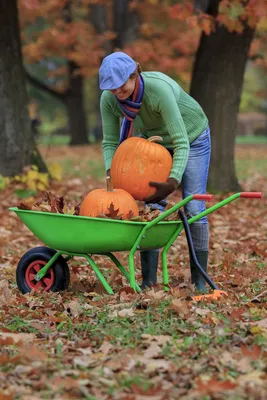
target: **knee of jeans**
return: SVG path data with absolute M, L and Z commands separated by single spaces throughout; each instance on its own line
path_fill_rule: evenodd
M 205 211 L 205 203 L 202 201 L 191 200 L 185 207 L 185 212 L 191 216 L 196 216 L 202 212 Z

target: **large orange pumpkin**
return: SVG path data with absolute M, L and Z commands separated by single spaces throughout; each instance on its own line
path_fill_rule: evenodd
M 122 219 L 126 219 L 129 214 L 133 217 L 139 215 L 139 211 L 136 202 L 132 196 L 124 190 L 120 189 L 113 189 L 110 182 L 110 178 L 107 178 L 107 189 L 96 189 L 88 193 L 84 199 L 80 207 L 80 215 L 83 216 L 96 217 L 102 214 L 110 214 L 110 207 L 113 207 L 114 210 L 119 210 L 118 215 L 122 214 Z
M 147 139 L 136 137 L 131 137 L 120 144 L 115 153 L 112 160 L 111 171 L 111 176 L 114 187 L 126 190 L 129 193 L 137 200 L 143 200 L 147 197 L 155 193 L 156 189 L 148 185 L 150 181 L 159 182 L 166 182 L 169 176 L 172 166 L 172 158 L 169 152 L 161 145 L 153 142 L 156 141 L 162 141 L 161 137 L 155 136 Z

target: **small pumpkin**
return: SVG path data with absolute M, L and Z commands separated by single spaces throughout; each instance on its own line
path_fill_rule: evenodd
M 113 157 L 110 172 L 114 187 L 126 190 L 129 193 L 137 200 L 143 200 L 147 197 L 155 193 L 156 189 L 148 185 L 150 181 L 162 182 L 166 182 L 169 176 L 172 166 L 172 157 L 166 148 L 154 142 L 164 140 L 158 136 L 154 136 L 148 139 L 145 139 L 137 137 L 131 137 L 122 142 L 116 151 Z
M 139 210 L 136 202 L 132 196 L 124 190 L 120 189 L 113 189 L 110 177 L 107 177 L 107 189 L 96 189 L 88 193 L 84 199 L 80 207 L 79 215 L 84 216 L 93 217 L 97 217 L 98 215 L 109 214 L 111 206 L 115 210 L 119 210 L 118 213 L 122 215 L 122 219 L 126 219 L 129 214 L 134 217 L 139 215 Z

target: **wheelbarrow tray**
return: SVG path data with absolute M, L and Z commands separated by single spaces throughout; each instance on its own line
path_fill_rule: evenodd
M 47 280 L 51 282 L 50 269 L 57 276 L 58 281 L 55 290 L 63 290 L 67 288 L 69 275 L 67 261 L 77 255 L 85 257 L 108 293 L 113 294 L 112 289 L 92 258 L 94 254 L 104 254 L 111 259 L 116 266 L 129 282 L 132 288 L 138 292 L 141 290 L 135 279 L 135 272 L 134 257 L 136 250 L 164 248 L 161 253 L 164 290 L 168 290 L 169 282 L 168 278 L 167 251 L 184 228 L 186 234 L 189 250 L 198 271 L 210 286 L 215 290 L 214 294 L 216 298 L 224 292 L 219 290 L 200 265 L 196 256 L 189 225 L 197 221 L 227 204 L 240 197 L 249 198 L 261 198 L 261 192 L 240 192 L 232 195 L 195 216 L 188 218 L 181 209 L 192 200 L 198 200 L 202 201 L 213 200 L 213 196 L 208 194 L 198 194 L 190 195 L 149 222 L 124 221 L 59 214 L 28 210 L 21 210 L 15 207 L 10 208 L 22 221 L 47 247 L 38 247 L 25 253 L 19 262 L 16 273 L 21 279 L 16 281 L 21 283 L 20 289 L 22 293 L 27 293 L 31 290 L 42 287 L 47 287 Z M 128 251 L 128 272 L 113 253 L 117 251 Z M 176 211 L 181 219 L 176 221 L 164 221 L 168 216 Z M 204 295 L 195 297 L 196 300 L 203 300 Z M 26 275 L 28 270 L 33 276 Z
M 121 251 L 130 251 L 139 235 L 144 227 L 149 222 L 127 221 L 69 215 L 19 209 L 15 207 L 9 209 L 14 211 L 22 221 L 34 234 L 39 239 L 47 246 L 62 251 L 73 253 L 103 253 Z M 182 221 L 162 221 L 151 227 L 146 233 L 140 244 L 140 249 L 156 249 L 164 247 L 173 235 L 181 225 Z

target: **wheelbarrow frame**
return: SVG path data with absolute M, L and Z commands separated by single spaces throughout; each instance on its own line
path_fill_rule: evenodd
M 128 258 L 129 272 L 123 267 L 115 255 L 111 252 L 84 253 L 76 252 L 71 252 L 63 250 L 58 250 L 47 263 L 47 264 L 38 271 L 34 278 L 36 282 L 40 281 L 47 273 L 51 267 L 61 255 L 65 255 L 65 261 L 77 256 L 86 258 L 89 264 L 102 284 L 108 294 L 114 294 L 113 290 L 103 275 L 94 261 L 91 255 L 104 255 L 110 258 L 111 260 L 130 283 L 130 286 L 137 292 L 142 291 L 136 282 L 135 275 L 134 256 L 137 250 L 142 250 L 142 242 L 146 237 L 147 232 L 154 226 L 161 222 L 170 215 L 180 209 L 193 200 L 206 201 L 210 201 L 214 199 L 213 195 L 207 194 L 195 194 L 187 197 L 169 209 L 163 212 L 156 218 L 149 222 L 145 223 L 135 240 L 129 252 Z M 163 283 L 165 291 L 169 290 L 169 280 L 167 260 L 167 256 L 168 250 L 183 230 L 185 229 L 189 250 L 194 258 L 194 250 L 188 226 L 229 203 L 241 197 L 246 198 L 261 198 L 261 192 L 240 192 L 233 195 L 212 206 L 199 214 L 190 218 L 187 220 L 181 209 L 179 212 L 181 219 L 180 223 L 163 248 L 161 255 L 162 263 Z M 196 267 L 209 285 L 217 291 L 217 287 L 196 261 Z M 14 211 L 20 218 L 20 214 L 24 212 L 37 213 L 37 211 L 20 210 L 14 206 L 8 209 Z M 122 223 L 126 224 L 130 221 L 118 221 Z M 74 218 L 82 218 L 78 216 L 71 216 Z M 82 217 L 90 219 L 90 217 Z

